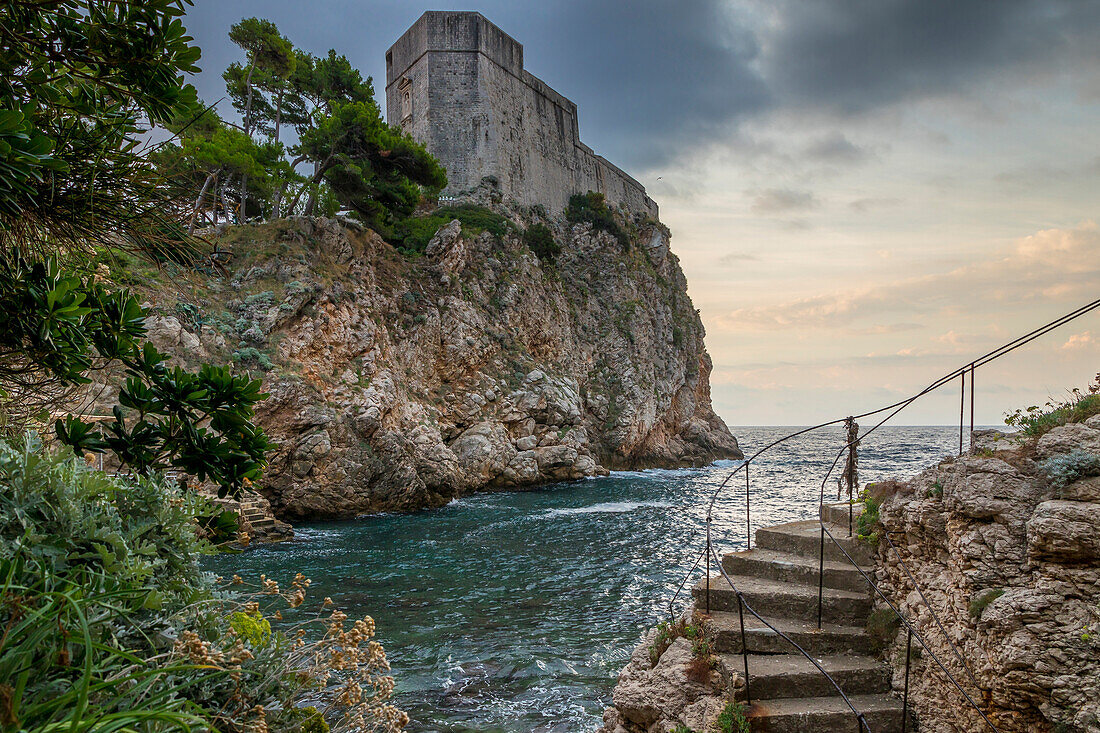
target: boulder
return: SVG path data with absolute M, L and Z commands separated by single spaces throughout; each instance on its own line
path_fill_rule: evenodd
M 1027 525 L 1028 547 L 1031 557 L 1063 563 L 1093 562 L 1100 559 L 1100 503 L 1060 500 L 1052 500 L 1039 504 Z

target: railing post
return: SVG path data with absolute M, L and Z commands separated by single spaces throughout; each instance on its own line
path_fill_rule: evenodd
M 711 516 L 708 510 L 706 530 L 706 554 L 707 558 L 706 569 L 706 591 L 705 598 L 706 614 L 710 616 L 710 572 L 711 550 Z
M 743 610 L 743 597 L 740 591 L 738 591 L 738 607 L 742 646 L 743 664 L 745 676 L 745 687 L 746 705 L 751 707 L 751 697 L 749 679 L 747 639 L 745 633 Z
M 859 427 L 852 416 L 845 419 L 846 431 L 846 439 L 848 446 L 848 453 L 845 466 L 845 475 L 848 487 L 849 519 L 849 537 L 853 536 L 854 522 L 854 511 L 853 504 L 855 487 L 858 481 L 857 447 L 858 443 Z
M 912 629 L 910 628 L 907 634 L 906 659 L 904 683 L 903 706 L 903 716 L 901 733 L 906 733 L 908 720 L 908 707 L 909 683 L 911 656 L 911 651 Z
M 746 491 L 746 549 L 751 549 L 751 531 L 750 508 L 750 495 L 749 472 L 749 464 L 747 461 L 745 465 Z
M 960 374 L 961 382 L 960 407 L 960 419 L 959 442 L 959 456 L 963 456 L 963 441 L 964 419 L 966 388 L 966 369 L 964 368 Z
M 974 422 L 975 385 L 975 366 L 972 362 L 970 366 L 970 449 L 973 453 L 974 439 L 974 431 L 975 427 Z
M 822 627 L 823 597 L 823 560 L 825 541 L 825 530 L 822 522 L 820 532 L 819 563 L 819 583 L 818 602 L 817 627 L 820 631 Z

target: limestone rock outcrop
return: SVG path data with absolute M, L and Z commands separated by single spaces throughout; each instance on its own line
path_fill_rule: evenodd
M 1077 452 L 1100 454 L 1100 421 L 1056 427 L 1038 440 L 988 431 L 978 434 L 972 454 L 947 460 L 904 483 L 889 482 L 880 514 L 901 556 L 975 677 L 973 681 L 955 658 L 932 615 L 886 542 L 879 542 L 878 582 L 910 618 L 937 656 L 1003 732 L 1100 731 L 1100 507 L 1097 476 L 1071 476 L 1067 486 L 1048 473 L 1049 461 Z M 910 679 L 912 699 L 923 729 L 939 731 L 983 731 L 984 724 L 926 653 L 914 661 Z M 899 684 L 904 662 L 905 634 L 900 631 L 891 651 Z
M 141 290 L 155 310 L 148 323 L 152 342 L 184 363 L 231 361 L 263 377 L 269 396 L 258 412 L 259 422 L 277 443 L 261 487 L 278 516 L 289 519 L 336 517 L 437 506 L 470 492 L 594 476 L 616 468 L 697 465 L 741 455 L 735 440 L 710 406 L 710 359 L 704 348 L 702 324 L 686 293 L 686 281 L 668 245 L 668 231 L 654 222 L 638 222 L 630 248 L 586 224 L 556 225 L 555 236 L 563 248 L 553 263 L 538 259 L 515 231 L 498 238 L 488 232 L 470 234 L 455 220 L 438 231 L 422 256 L 405 257 L 375 234 L 333 220 L 297 219 L 228 229 L 218 243 L 233 255 L 223 276 L 182 275 Z
M 717 671 L 712 671 L 709 679 L 702 681 L 693 680 L 689 672 L 693 656 L 691 641 L 682 637 L 676 638 L 653 664 L 650 657 L 650 649 L 656 635 L 656 630 L 650 630 L 635 649 L 628 663 L 621 672 L 613 694 L 613 706 L 605 711 L 600 733 L 668 733 L 682 726 L 695 731 L 710 731 L 726 704 L 729 696 L 728 686 Z M 741 681 L 737 678 L 731 682 L 735 685 Z

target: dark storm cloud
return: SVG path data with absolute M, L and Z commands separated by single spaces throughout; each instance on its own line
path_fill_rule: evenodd
M 856 112 L 917 97 L 960 91 L 1010 73 L 1025 76 L 1052 71 L 1071 57 L 1095 60 L 1095 32 L 1100 16 L 1100 3 L 1089 0 L 817 0 L 813 2 L 786 1 L 779 6 L 776 30 L 765 45 L 761 69 L 779 103 L 797 106 L 821 106 L 843 112 Z
M 431 9 L 477 9 L 525 46 L 525 67 L 578 104 L 582 138 L 599 152 L 634 172 L 658 171 L 669 161 L 706 148 L 706 144 L 728 138 L 739 122 L 776 110 L 824 109 L 847 114 L 925 96 L 958 91 L 1010 75 L 1034 75 L 1076 64 L 1096 69 L 1097 47 L 1091 40 L 1100 20 L 1100 2 L 1089 0 L 805 0 L 721 2 L 717 0 L 570 0 L 548 3 L 463 1 L 431 3 Z M 236 2 L 198 1 L 187 17 L 188 27 L 205 51 L 199 91 L 210 101 L 225 93 L 219 72 L 240 55 L 225 37 L 230 23 L 253 14 L 271 19 L 298 45 L 320 55 L 333 47 L 376 80 L 376 92 L 384 73 L 384 50 L 429 6 L 415 3 L 320 0 L 243 0 Z M 802 155 L 838 163 L 857 163 L 867 153 L 839 134 L 812 145 Z

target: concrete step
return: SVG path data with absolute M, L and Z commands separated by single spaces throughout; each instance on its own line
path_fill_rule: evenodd
M 779 619 L 767 619 L 770 623 L 808 653 L 816 655 L 847 654 L 871 654 L 873 644 L 862 627 L 824 623 L 821 630 L 817 629 L 815 620 L 806 621 Z M 742 649 L 740 625 L 737 612 L 713 611 L 707 624 L 708 636 L 715 652 L 741 653 Z M 745 635 L 750 653 L 763 654 L 796 653 L 795 646 L 750 614 L 745 614 Z
M 253 530 L 261 530 L 274 527 L 276 523 L 274 519 L 267 518 L 251 521 L 249 522 Z
M 819 564 L 817 559 L 768 549 L 758 548 L 750 550 L 726 554 L 722 560 L 724 569 L 730 574 L 758 577 L 799 584 L 818 586 Z M 846 561 L 827 560 L 824 564 L 824 587 L 859 592 L 869 590 L 868 583 L 856 568 Z
M 800 555 L 809 558 L 819 557 L 821 534 L 820 526 L 817 520 L 806 520 L 762 528 L 756 530 L 756 546 L 762 549 L 768 549 Z M 847 535 L 847 526 L 830 525 L 829 530 L 839 543 L 859 565 L 871 565 L 871 548 L 867 543 Z M 826 560 L 849 562 L 842 551 L 826 535 L 824 546 Z
M 753 733 L 835 733 L 857 730 L 857 717 L 842 698 L 829 696 L 767 700 L 753 704 L 747 716 Z M 901 700 L 888 693 L 882 694 L 848 696 L 854 707 L 864 714 L 868 727 L 876 733 L 894 733 L 901 730 L 903 706 Z
M 752 701 L 800 697 L 828 697 L 837 694 L 836 689 L 826 676 L 801 653 L 748 656 L 748 671 Z M 814 658 L 847 695 L 888 692 L 890 688 L 890 673 L 888 668 L 871 657 L 832 655 Z M 718 668 L 728 685 L 731 673 L 744 675 L 744 657 L 739 654 L 718 654 Z M 744 687 L 738 693 L 743 699 Z
M 790 619 L 816 623 L 818 603 L 818 588 L 805 585 L 799 585 L 752 577 L 730 575 L 732 580 L 741 591 L 749 605 L 759 614 L 770 621 L 774 619 Z M 870 594 L 826 588 L 823 594 L 823 622 L 847 625 L 864 625 L 872 607 Z M 710 611 L 738 611 L 738 600 L 734 588 L 720 575 L 710 578 Z M 706 610 L 706 579 L 702 579 L 693 588 L 693 595 L 697 609 Z
M 822 507 L 820 513 L 821 517 L 825 522 L 842 526 L 846 532 L 849 521 L 849 505 L 847 501 L 842 502 L 826 504 Z M 855 526 L 855 519 L 858 518 L 863 511 L 864 507 L 863 503 L 859 501 L 855 501 L 851 506 L 851 514 L 853 529 Z

